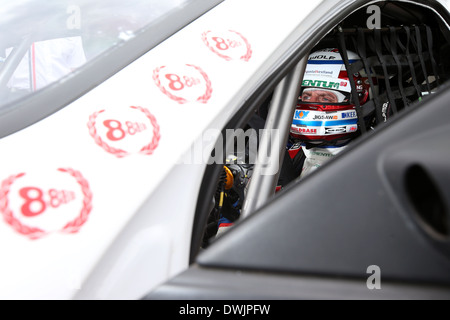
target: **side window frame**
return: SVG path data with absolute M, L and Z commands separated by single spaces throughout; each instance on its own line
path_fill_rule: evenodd
M 250 119 L 255 110 L 273 93 L 278 84 L 299 64 L 302 59 L 305 59 L 314 46 L 341 21 L 368 3 L 364 0 L 352 1 L 348 0 L 337 3 L 326 2 L 321 4 L 306 23 L 312 24 L 297 29 L 296 39 L 295 43 L 288 51 L 284 52 L 281 59 L 277 63 L 271 74 L 262 79 L 259 85 L 228 123 L 222 131 L 222 136 L 226 136 L 226 130 L 244 128 Z M 219 180 L 224 165 L 216 164 L 211 164 L 206 167 L 201 187 L 199 192 L 193 224 L 191 242 L 191 248 L 189 258 L 189 264 L 194 263 L 197 256 L 200 251 L 201 245 L 209 214 L 211 210 L 211 200 L 214 196 L 215 188 L 210 186 L 216 186 Z M 229 144 L 234 142 L 226 141 L 225 150 L 229 150 Z M 320 25 L 314 24 L 315 21 L 323 21 Z
M 357 1 L 353 2 L 347 1 L 327 11 L 327 19 L 321 20 L 314 16 L 311 21 L 323 21 L 322 25 L 316 25 L 303 34 L 299 34 L 296 45 L 283 55 L 283 60 L 279 61 L 277 67 L 273 69 L 273 73 L 267 76 L 261 83 L 262 83 L 254 92 L 222 131 L 223 136 L 226 136 L 225 130 L 232 129 L 244 128 L 247 123 L 254 112 L 261 104 L 273 94 L 280 83 L 280 89 L 281 91 L 283 79 L 289 78 L 295 68 L 301 65 L 301 60 L 306 58 L 309 53 L 320 40 L 349 16 L 353 13 L 367 6 L 372 3 L 383 5 L 384 1 Z M 190 257 L 190 263 L 194 262 L 199 250 L 209 212 L 211 211 L 211 201 L 206 199 L 213 199 L 215 191 L 213 186 L 217 185 L 223 166 L 214 164 L 207 166 L 199 194 L 193 226 Z M 274 194 L 273 182 L 276 178 L 265 181 L 264 186 L 260 183 L 255 183 L 254 191 L 249 190 L 250 196 L 254 199 L 256 194 L 260 195 L 257 202 L 245 204 L 243 212 L 244 218 L 269 201 L 270 196 Z M 436 13 L 442 11 L 442 4 L 429 5 L 428 8 Z M 448 21 L 448 11 L 446 16 L 441 16 L 443 20 Z M 417 2 L 416 5 L 421 6 L 421 2 Z M 226 146 L 226 150 L 231 150 Z M 255 191 L 255 195 L 250 194 Z M 288 108 L 287 113 L 291 112 Z

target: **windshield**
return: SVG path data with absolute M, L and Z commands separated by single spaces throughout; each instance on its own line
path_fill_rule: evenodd
M 2 35 L 0 39 L 0 109 L 5 105 L 34 93 L 55 82 L 59 81 L 101 54 L 133 38 L 144 28 L 150 25 L 157 19 L 167 14 L 173 9 L 184 6 L 189 0 L 83 0 L 18 0 L 12 1 L 0 0 L 0 31 Z

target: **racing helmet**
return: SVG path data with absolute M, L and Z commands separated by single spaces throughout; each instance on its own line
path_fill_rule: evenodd
M 346 71 L 345 64 L 338 49 L 332 48 L 314 52 L 309 56 L 302 83 L 300 95 L 291 126 L 290 135 L 295 139 L 315 144 L 338 143 L 347 141 L 356 135 L 358 128 L 358 118 L 352 95 L 357 93 L 361 106 L 369 99 L 370 84 L 363 71 L 350 75 Z M 349 65 L 360 60 L 359 56 L 353 52 L 347 50 Z M 349 76 L 354 78 L 357 92 L 353 93 L 350 85 Z

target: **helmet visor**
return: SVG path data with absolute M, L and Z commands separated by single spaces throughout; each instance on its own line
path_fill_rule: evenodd
M 303 103 L 307 103 L 309 102 L 313 103 L 328 104 L 335 104 L 339 103 L 348 102 L 349 98 L 349 94 L 344 92 L 338 92 L 340 91 L 318 88 L 304 88 L 301 94 L 300 98 Z

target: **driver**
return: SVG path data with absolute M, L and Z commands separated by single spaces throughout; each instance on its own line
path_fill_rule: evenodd
M 361 107 L 369 100 L 369 82 L 363 71 L 352 75 L 356 85 L 356 92 L 352 93 L 350 82 L 342 57 L 336 48 L 317 51 L 310 54 L 303 78 L 300 95 L 291 126 L 288 150 L 293 166 L 288 162 L 290 169 L 285 169 L 286 161 L 281 168 L 278 190 L 291 181 L 305 176 L 321 166 L 345 148 L 349 142 L 359 134 L 358 119 L 352 95 L 357 93 Z M 232 227 L 239 214 L 231 220 L 223 215 L 220 215 L 216 237 Z M 349 63 L 356 63 L 360 59 L 355 53 L 348 51 Z
M 303 78 L 299 100 L 294 115 L 290 131 L 292 144 L 289 150 L 289 154 L 294 161 L 294 165 L 302 178 L 316 169 L 344 149 L 351 140 L 358 135 L 358 119 L 352 95 L 357 93 L 361 107 L 369 98 L 369 82 L 362 71 L 352 75 L 356 85 L 356 92 L 352 93 L 349 77 L 338 49 L 332 48 L 318 51 L 310 54 Z M 354 52 L 347 51 L 348 58 L 350 64 L 357 62 L 359 58 Z

